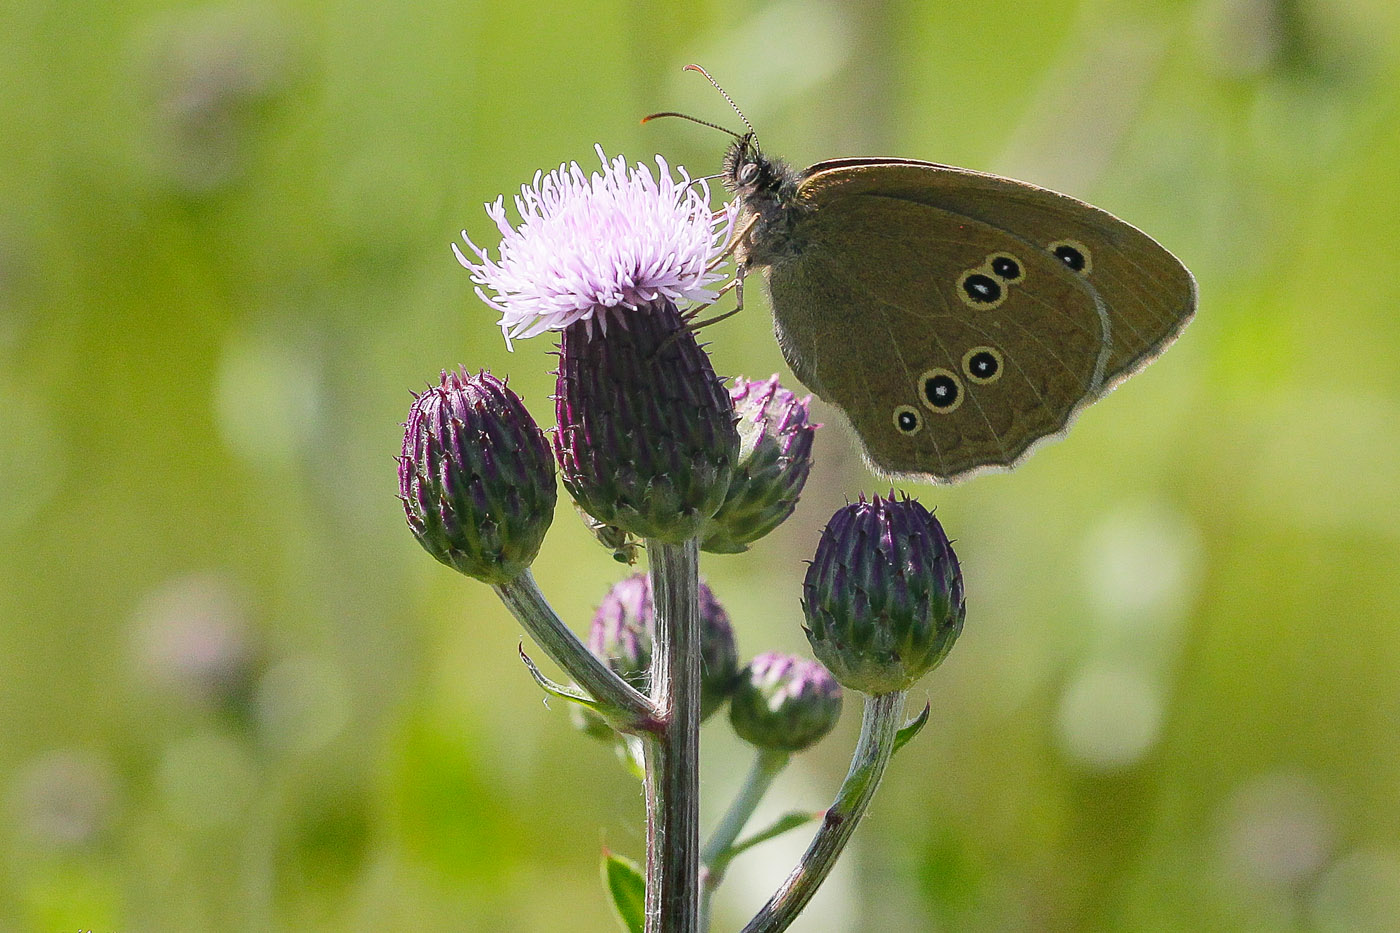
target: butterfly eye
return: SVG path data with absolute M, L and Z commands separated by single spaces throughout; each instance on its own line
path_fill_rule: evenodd
M 919 379 L 924 406 L 940 414 L 947 414 L 958 408 L 962 402 L 963 394 L 961 383 L 955 374 L 945 369 L 940 368 L 927 371 Z
M 991 346 L 980 346 L 970 350 L 963 356 L 962 367 L 964 373 L 970 381 L 976 384 L 986 384 L 994 382 L 1000 377 L 1004 367 L 1003 359 L 1001 353 Z
M 1086 275 L 1092 271 L 1092 256 L 1089 250 L 1084 244 L 1074 240 L 1061 240 L 1049 244 L 1048 249 L 1072 271 Z
M 1020 283 L 1024 278 L 1024 271 L 1020 262 L 1012 255 L 1008 253 L 995 253 L 988 257 L 988 265 L 995 276 L 1008 284 Z
M 740 166 L 737 176 L 738 182 L 743 185 L 751 184 L 756 181 L 759 174 L 759 165 L 755 162 L 747 162 Z
M 979 310 L 991 309 L 1000 304 L 1005 295 L 1005 290 L 997 280 L 980 270 L 970 270 L 963 273 L 957 284 L 957 290 L 960 298 L 968 305 Z
M 903 435 L 910 436 L 917 434 L 922 429 L 923 419 L 919 412 L 911 406 L 903 405 L 895 409 L 893 415 L 893 421 L 896 427 Z

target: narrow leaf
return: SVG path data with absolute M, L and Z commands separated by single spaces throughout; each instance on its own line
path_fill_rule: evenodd
M 724 852 L 724 859 L 728 861 L 748 849 L 811 822 L 823 818 L 825 811 L 793 811 L 781 817 L 767 828 L 737 842 Z
M 925 706 L 919 714 L 897 731 L 894 742 L 892 754 L 897 752 L 917 735 L 927 723 L 930 712 L 930 705 L 927 701 Z
M 602 868 L 603 881 L 611 897 L 616 915 L 626 933 L 643 933 L 644 921 L 645 881 L 638 865 L 631 860 L 605 849 L 603 853 Z
M 595 711 L 600 711 L 601 704 L 575 688 L 562 685 L 550 680 L 542 674 L 529 656 L 523 651 L 523 642 L 518 649 L 520 657 L 536 682 L 545 692 L 558 698 L 573 702 Z

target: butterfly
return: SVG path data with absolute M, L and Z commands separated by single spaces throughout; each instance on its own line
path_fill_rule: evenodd
M 778 344 L 794 375 L 812 392 L 845 413 L 872 467 L 886 476 L 944 483 L 1019 464 L 1042 439 L 1062 435 L 1082 409 L 1155 359 L 1178 335 L 1196 312 L 1197 290 L 1193 276 L 1177 258 L 1139 229 L 1088 203 L 1025 182 L 941 164 L 897 158 L 851 158 L 823 161 L 799 172 L 764 155 L 746 118 L 749 133 L 737 137 L 726 153 L 721 177 L 740 205 L 733 242 L 739 285 L 745 276 L 761 270 L 769 292 Z

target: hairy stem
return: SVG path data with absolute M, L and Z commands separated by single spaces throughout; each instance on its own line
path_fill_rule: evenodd
M 655 627 L 651 676 L 651 701 L 664 727 L 658 732 L 643 734 L 647 823 L 645 933 L 699 933 L 699 800 L 700 648 L 698 602 L 698 543 L 693 539 L 681 544 L 647 540 L 655 615 Z
M 895 736 L 900 726 L 906 692 L 897 691 L 892 693 L 866 697 L 861 732 L 848 774 L 822 824 L 799 863 L 775 894 L 743 929 L 742 933 L 777 933 L 788 928 L 826 878 L 863 815 L 882 777 L 893 750 Z

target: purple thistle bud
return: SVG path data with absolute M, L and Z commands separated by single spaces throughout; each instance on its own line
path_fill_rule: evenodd
M 565 483 L 577 503 L 597 520 L 639 537 L 677 543 L 698 535 L 706 520 L 720 508 L 728 489 L 740 445 L 730 397 L 673 303 L 667 300 L 570 324 L 563 331 L 556 391 L 557 430 L 554 444 Z M 608 334 L 598 332 L 607 319 Z
M 852 503 L 837 511 L 824 530 L 803 584 L 803 601 L 807 636 L 817 656 L 845 687 L 876 695 L 906 689 L 944 659 L 961 631 L 965 614 L 963 582 L 957 559 L 938 520 L 918 502 L 907 497 L 897 500 L 892 491 L 889 498 Z
M 593 618 L 587 646 L 612 669 L 640 691 L 648 691 L 654 631 L 654 610 L 650 581 L 646 574 L 638 573 L 615 584 L 604 598 Z M 733 689 L 738 665 L 737 647 L 729 617 L 708 586 L 701 581 L 698 591 L 701 635 L 701 719 L 707 718 L 720 707 Z
M 717 710 L 731 694 L 735 685 L 739 665 L 736 640 L 730 618 L 706 583 L 700 581 L 698 589 L 698 606 L 700 622 L 701 676 L 701 716 L 702 720 Z
M 518 397 L 503 382 L 485 371 L 472 375 L 463 370 L 442 373 L 440 383 L 416 397 L 407 421 L 399 467 L 400 492 L 409 526 L 422 546 L 435 558 L 465 574 L 492 584 L 505 583 L 523 572 L 535 558 L 552 519 L 557 495 L 553 462 L 546 439 Z
M 639 691 L 646 692 L 652 649 L 652 633 L 654 629 L 654 612 L 647 574 L 639 573 L 616 583 L 604 597 L 593 617 L 587 643 L 590 650 Z
M 702 535 L 702 549 L 713 553 L 739 553 L 747 550 L 750 544 L 771 532 L 792 514 L 810 472 L 813 436 L 818 426 L 809 420 L 810 396 L 800 399 L 779 384 L 776 374 L 766 381 L 752 382 L 738 377 L 729 391 L 736 412 L 741 445 L 738 463 L 720 510 L 708 522 Z
M 731 700 L 730 717 L 736 733 L 747 742 L 763 749 L 791 752 L 801 751 L 817 743 L 833 729 L 839 719 L 842 706 L 842 691 L 833 675 L 817 662 L 779 653 L 766 653 L 753 659 L 740 674 Z

